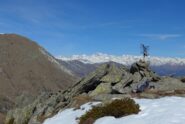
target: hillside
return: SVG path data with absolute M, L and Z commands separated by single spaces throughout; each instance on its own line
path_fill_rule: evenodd
M 41 92 L 49 90 L 53 91 L 60 90 L 64 89 L 71 85 L 75 82 L 77 78 L 72 75 L 71 72 L 57 62 L 54 57 L 50 55 L 50 54 L 37 44 L 29 39 L 19 35 L 13 34 L 0 34 L 0 113 L 4 113 L 15 104 L 15 98 L 20 95 L 27 94 L 27 96 L 37 96 Z M 21 101 L 22 103 L 25 101 Z
M 96 64 L 84 63 L 80 61 L 76 60 L 68 61 L 64 61 L 60 59 L 57 60 L 60 62 L 61 66 L 62 65 L 72 72 L 73 74 L 79 77 L 84 77 L 90 73 L 94 71 L 95 71 L 99 64 Z

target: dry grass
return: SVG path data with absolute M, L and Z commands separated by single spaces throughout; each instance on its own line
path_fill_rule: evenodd
M 2 113 L 0 113 L 0 124 L 4 124 L 5 119 L 5 115 Z
M 80 106 L 88 102 L 91 102 L 92 100 L 92 98 L 88 96 L 82 95 L 78 95 L 80 96 L 77 96 L 73 98 L 74 100 L 72 107 L 77 108 L 75 109 L 80 109 Z
M 139 106 L 139 105 L 135 103 L 135 101 L 129 98 L 124 98 L 126 99 L 119 99 L 115 100 L 108 104 L 101 106 L 97 106 L 93 108 L 93 109 L 89 111 L 84 115 L 81 118 L 80 116 L 80 120 L 79 124 L 93 124 L 95 121 L 96 120 L 102 117 L 107 116 L 113 116 L 117 118 L 119 118 L 123 116 L 126 116 L 132 114 L 136 114 L 140 111 Z

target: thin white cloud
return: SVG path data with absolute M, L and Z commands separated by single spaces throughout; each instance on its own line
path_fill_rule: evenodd
M 118 24 L 115 22 L 106 22 L 104 23 L 94 24 L 88 25 L 84 25 L 80 27 L 83 29 L 88 29 L 95 28 L 106 27 Z
M 116 21 L 118 22 L 105 22 L 93 24 L 85 25 L 81 26 L 82 29 L 87 29 L 98 28 L 109 27 L 113 26 L 111 27 L 124 28 L 128 28 L 132 27 L 125 24 L 125 23 L 121 21 Z
M 43 3 L 45 2 L 40 2 L 40 4 L 33 2 L 27 2 L 29 3 L 23 2 L 23 3 L 19 1 L 20 2 L 17 2 L 13 4 L 4 3 L 3 5 L 0 5 L 0 12 L 3 13 L 4 13 L 16 16 L 17 18 L 25 20 L 32 23 L 42 23 L 49 18 L 50 18 L 54 19 L 58 17 L 52 13 L 56 12 L 55 11 L 52 7 L 47 4 Z M 43 4 L 43 6 L 40 5 Z
M 140 34 L 139 36 L 150 38 L 162 40 L 165 40 L 173 38 L 177 38 L 183 36 L 180 34 Z

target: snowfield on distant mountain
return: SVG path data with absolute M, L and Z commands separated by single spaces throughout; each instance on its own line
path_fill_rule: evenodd
M 101 53 L 97 53 L 99 54 L 85 55 L 86 54 L 80 55 L 74 55 L 70 57 L 60 56 L 56 58 L 63 60 L 64 61 L 69 61 L 76 60 L 80 61 L 84 63 L 92 63 L 90 64 L 96 63 L 100 63 L 112 61 L 126 65 L 130 65 L 137 61 L 138 61 L 143 57 L 141 56 L 125 55 L 118 56 L 114 55 L 110 55 Z M 151 65 L 156 66 L 165 65 L 163 64 L 178 65 L 176 64 L 181 65 L 185 65 L 185 59 L 183 58 L 178 58 L 162 57 L 156 57 L 150 56 L 147 58 L 151 63 Z
M 136 115 L 132 115 L 116 119 L 117 118 L 111 117 L 104 117 L 99 119 L 94 123 L 97 124 L 123 124 L 121 123 L 128 124 L 136 124 L 134 123 L 141 124 L 183 124 L 185 121 L 185 115 L 184 117 L 185 109 L 185 98 L 177 97 L 163 97 L 165 98 L 155 99 L 134 99 L 140 106 L 141 111 L 140 113 Z M 78 124 L 78 120 L 75 119 L 79 117 L 92 108 L 92 105 L 96 105 L 100 103 L 99 102 L 95 102 L 91 104 L 87 103 L 81 106 L 81 109 L 75 110 L 73 108 L 67 109 L 59 113 L 53 117 L 46 120 L 45 120 L 44 124 Z

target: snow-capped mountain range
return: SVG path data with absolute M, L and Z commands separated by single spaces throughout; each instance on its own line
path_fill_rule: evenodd
M 137 61 L 143 58 L 142 57 L 142 56 L 125 55 L 118 56 L 114 55 L 110 55 L 101 53 L 97 53 L 97 54 L 88 55 L 82 54 L 84 55 L 73 55 L 69 57 L 62 56 L 56 57 L 64 61 L 71 61 L 76 60 L 80 61 L 84 63 L 94 64 L 95 63 L 100 63 L 112 61 L 126 65 L 128 65 L 128 66 Z M 169 65 L 185 65 L 185 58 L 178 58 L 162 57 L 157 57 L 149 56 L 146 60 L 151 62 L 149 63 L 153 66 L 159 66 L 168 64 Z

